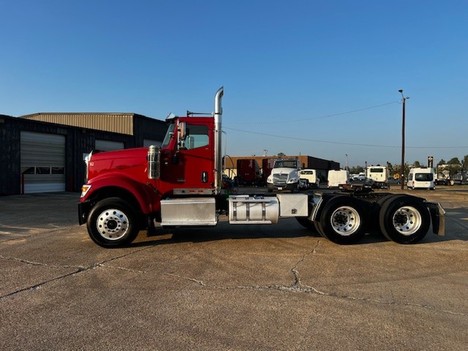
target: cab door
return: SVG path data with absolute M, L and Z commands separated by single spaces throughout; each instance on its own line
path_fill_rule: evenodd
M 173 154 L 169 162 L 166 163 L 165 175 L 162 179 L 170 182 L 175 192 L 181 192 L 185 194 L 196 193 L 202 193 L 206 190 L 210 191 L 214 186 L 214 139 L 212 118 L 195 117 L 185 119 L 183 122 L 179 121 L 177 128 L 177 144 L 173 150 Z

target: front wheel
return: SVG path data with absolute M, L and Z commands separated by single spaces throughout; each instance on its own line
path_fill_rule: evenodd
M 398 195 L 390 198 L 385 201 L 380 209 L 379 218 L 379 225 L 383 235 L 389 239 L 402 244 L 410 244 L 418 242 L 424 238 L 430 226 L 430 214 L 423 202 L 410 196 L 402 195 Z
M 331 198 L 325 205 L 321 213 L 318 225 L 320 234 L 333 242 L 340 244 L 351 244 L 356 242 L 364 236 L 365 232 L 365 222 L 362 208 L 357 200 L 353 198 L 345 196 L 336 196 L 338 197 Z
M 138 236 L 139 228 L 137 222 L 137 217 L 126 202 L 119 198 L 108 198 L 98 202 L 91 211 L 87 223 L 87 227 L 90 238 L 97 244 L 103 247 L 121 247 L 129 244 Z

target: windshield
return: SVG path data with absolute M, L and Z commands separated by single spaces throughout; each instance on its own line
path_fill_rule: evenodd
M 296 160 L 277 160 L 274 165 L 274 168 L 297 168 L 297 164 Z
M 432 181 L 433 179 L 433 174 L 431 173 L 416 173 L 415 176 L 415 180 L 420 181 Z
M 164 138 L 163 142 L 161 146 L 161 148 L 166 148 L 169 144 L 171 139 L 174 134 L 175 123 L 171 123 L 169 126 L 169 127 Z

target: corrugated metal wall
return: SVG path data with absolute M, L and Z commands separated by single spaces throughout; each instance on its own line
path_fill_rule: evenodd
M 134 127 L 133 123 L 134 117 L 134 113 L 38 113 L 36 114 L 27 115 L 20 117 L 22 118 L 51 123 L 62 124 L 70 126 L 81 127 L 83 128 L 100 130 L 122 134 L 133 135 L 134 131 Z

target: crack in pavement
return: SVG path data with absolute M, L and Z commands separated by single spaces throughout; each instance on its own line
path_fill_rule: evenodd
M 407 302 L 391 301 L 385 301 L 377 299 L 333 293 L 322 291 L 312 286 L 305 285 L 301 281 L 298 267 L 308 257 L 314 254 L 322 241 L 317 241 L 313 249 L 305 253 L 293 266 L 290 270 L 293 276 L 293 282 L 289 285 L 281 285 L 275 284 L 260 286 L 261 285 L 243 286 L 241 285 L 234 287 L 211 286 L 215 289 L 227 290 L 236 289 L 266 291 L 271 290 L 275 290 L 283 292 L 313 294 L 321 296 L 382 305 L 389 305 L 413 307 L 436 311 L 452 315 L 462 316 L 466 316 L 466 313 L 440 309 L 432 305 Z M 123 267 L 109 265 L 109 263 L 118 259 L 135 254 L 141 251 L 151 249 L 151 247 L 147 247 L 121 255 L 87 266 L 52 265 L 34 261 L 19 258 L 0 255 L 0 259 L 15 261 L 37 266 L 64 268 L 75 268 L 74 271 L 44 281 L 0 296 L 0 300 L 13 296 L 22 292 L 38 289 L 46 284 L 101 267 L 117 269 L 143 274 L 147 271 L 131 269 Z M 201 286 L 211 288 L 204 281 L 197 279 L 172 273 L 163 273 L 166 275 L 193 282 Z
M 33 285 L 18 289 L 9 293 L 0 296 L 0 300 L 13 296 L 22 292 L 34 290 L 38 289 L 43 286 L 49 283 L 56 281 L 85 272 L 91 270 L 101 267 L 106 267 L 125 270 L 135 272 L 142 273 L 146 273 L 143 271 L 139 271 L 117 266 L 113 266 L 106 264 L 118 259 L 129 256 L 141 251 L 151 249 L 149 247 L 134 251 L 128 253 L 113 257 L 109 259 L 86 266 L 58 265 L 54 265 L 38 262 L 28 260 L 14 257 L 9 257 L 0 255 L 0 259 L 15 261 L 31 265 L 58 268 L 75 268 L 75 270 L 71 272 L 64 274 L 58 276 L 38 283 Z
M 305 253 L 294 265 L 290 270 L 293 276 L 293 280 L 292 284 L 288 286 L 284 285 L 279 285 L 255 286 L 239 286 L 236 288 L 243 289 L 268 290 L 270 289 L 291 292 L 312 293 L 325 296 L 330 296 L 330 295 L 313 287 L 302 284 L 299 273 L 298 266 L 308 257 L 315 254 L 317 249 L 322 241 L 318 240 L 313 248 L 313 249 Z
M 313 249 L 303 255 L 302 257 L 291 269 L 294 279 L 294 281 L 291 287 L 295 289 L 301 289 L 302 285 L 297 267 L 309 256 L 315 254 L 317 249 L 321 242 L 322 241 L 318 240 L 313 248 Z
M 298 267 L 307 257 L 316 253 L 316 250 L 320 244 L 318 240 L 313 249 L 305 254 L 303 256 L 291 269 L 291 273 L 293 274 L 293 282 L 290 286 L 282 285 L 252 286 L 237 286 L 236 289 L 269 290 L 276 290 L 285 292 L 313 294 L 323 296 L 334 298 L 371 303 L 382 305 L 393 305 L 414 307 L 437 311 L 451 315 L 464 316 L 468 314 L 461 312 L 456 312 L 437 308 L 431 305 L 406 302 L 390 301 L 384 301 L 376 299 L 361 297 L 356 297 L 348 295 L 333 293 L 322 291 L 312 286 L 302 284 L 299 273 Z
M 376 299 L 360 297 L 356 297 L 348 295 L 333 293 L 329 293 L 322 291 L 310 286 L 305 286 L 297 287 L 293 286 L 275 285 L 268 285 L 266 286 L 238 286 L 235 288 L 240 289 L 265 291 L 270 290 L 276 290 L 284 292 L 302 293 L 306 293 L 319 295 L 334 298 L 349 300 L 353 301 L 366 302 L 371 303 L 379 305 L 389 305 L 415 307 L 430 310 L 437 311 L 448 314 L 452 315 L 463 316 L 467 316 L 467 313 L 459 312 L 455 312 L 450 310 L 440 309 L 434 306 L 426 304 L 420 304 L 416 303 L 392 301 L 388 301 L 388 302 Z
M 171 273 L 163 273 L 166 275 L 178 278 L 185 280 L 188 280 L 196 283 L 202 286 L 206 286 L 206 284 L 202 281 L 194 278 L 186 277 Z

